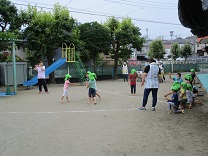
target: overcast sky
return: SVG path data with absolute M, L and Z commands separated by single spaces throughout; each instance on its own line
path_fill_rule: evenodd
M 190 29 L 183 27 L 180 22 L 178 18 L 178 5 L 177 7 L 178 0 L 58 0 L 44 0 L 46 1 L 40 0 L 11 0 L 18 8 L 22 7 L 24 8 L 29 2 L 31 5 L 35 5 L 39 7 L 43 7 L 43 10 L 50 11 L 54 4 L 58 2 L 62 5 L 68 7 L 72 17 L 77 19 L 81 23 L 97 21 L 98 23 L 105 22 L 107 18 L 113 16 L 121 18 L 124 17 L 130 17 L 135 25 L 141 28 L 142 36 L 147 36 L 147 33 L 150 39 L 154 39 L 158 37 L 162 37 L 167 40 L 171 39 L 170 31 L 174 31 L 173 39 L 179 36 L 183 38 L 191 36 Z

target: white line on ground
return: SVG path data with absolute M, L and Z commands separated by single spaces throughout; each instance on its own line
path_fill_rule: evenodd
M 62 111 L 46 112 L 0 112 L 0 114 L 53 114 L 68 113 L 84 113 L 99 112 L 109 112 L 124 111 L 131 111 L 139 109 L 137 108 L 133 108 L 129 109 L 121 109 L 105 110 L 94 110 L 78 111 Z
M 98 90 L 98 91 L 110 94 L 118 95 L 132 98 L 136 98 L 143 99 L 143 97 L 137 96 L 132 96 L 118 93 L 106 91 L 102 90 Z M 157 101 L 162 103 L 165 101 L 157 100 Z M 151 100 L 153 99 L 149 99 L 147 100 Z

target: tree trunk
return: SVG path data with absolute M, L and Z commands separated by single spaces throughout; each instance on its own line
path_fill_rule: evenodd
M 47 58 L 48 64 L 49 67 L 52 63 L 53 65 L 53 57 L 54 55 L 52 49 L 50 52 L 48 52 Z M 50 75 L 49 73 L 49 82 L 51 83 L 55 83 L 55 76 L 53 71 Z
M 96 73 L 97 75 L 96 70 L 96 56 L 94 56 L 93 59 L 94 69 L 94 73 Z
M 118 58 L 119 48 L 118 49 L 119 45 L 118 44 L 116 49 L 115 50 L 114 66 L 114 79 L 118 79 L 117 72 L 118 61 L 119 57 Z

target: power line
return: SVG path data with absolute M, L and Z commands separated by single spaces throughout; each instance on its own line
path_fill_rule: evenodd
M 125 17 L 111 15 L 107 15 L 104 13 L 96 13 L 88 12 L 78 11 L 70 10 L 70 12 L 74 12 L 75 13 L 89 15 L 94 16 L 107 17 L 109 18 L 113 16 L 116 18 L 124 19 Z M 141 19 L 131 18 L 132 20 L 137 21 L 151 23 L 161 24 L 174 25 L 181 25 L 181 24 L 166 22 L 162 22 L 158 21 L 150 20 Z M 43 7 L 36 5 L 33 7 L 37 7 L 39 8 L 52 10 L 54 8 L 50 7 L 46 7 L 42 6 Z M 14 4 L 22 6 L 27 6 L 29 5 L 17 3 L 12 3 Z
M 72 2 L 74 0 L 70 0 L 65 6 L 66 6 Z
M 142 3 L 144 4 L 140 3 L 139 4 L 135 2 L 133 2 L 133 4 L 131 1 L 127 1 L 132 3 L 126 3 L 121 1 L 108 0 L 104 0 L 112 3 L 113 3 L 125 5 L 134 6 L 144 7 L 151 8 L 162 8 L 171 9 L 175 9 L 178 7 L 170 7 L 172 6 L 168 7 L 163 5 L 158 5 L 154 3 L 155 4 L 148 4 Z M 143 5 L 145 6 L 142 6 Z
M 140 3 L 141 2 L 146 3 L 150 3 L 155 4 L 156 3 L 162 5 L 176 5 L 176 3 L 169 3 L 168 1 L 168 3 L 153 1 L 155 2 L 151 1 L 143 0 L 138 0 L 135 2 L 136 1 L 124 0 L 120 0 L 123 1 L 135 3 Z

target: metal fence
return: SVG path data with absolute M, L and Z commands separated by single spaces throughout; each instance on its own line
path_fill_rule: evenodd
M 198 72 L 200 71 L 207 72 L 208 70 L 208 61 L 207 63 L 203 63 L 197 62 L 199 63 L 190 62 L 186 62 L 188 63 L 174 63 L 173 65 L 173 69 L 174 73 L 179 72 L 190 72 L 191 69 L 195 69 L 197 73 Z M 112 77 L 113 73 L 113 65 L 111 65 L 104 63 L 100 63 L 96 68 L 96 72 L 97 76 L 105 76 Z M 69 73 L 68 72 L 68 69 L 66 64 L 64 67 L 60 67 L 56 70 L 54 71 L 55 75 L 55 78 L 64 78 L 65 74 Z M 135 69 L 138 71 L 143 71 L 145 62 L 141 62 L 141 64 L 136 66 L 129 66 L 128 68 L 130 74 L 131 69 Z M 30 79 L 37 74 L 37 72 L 30 68 L 28 68 L 28 79 Z M 74 76 L 72 77 L 74 78 L 78 78 L 79 75 L 74 71 L 77 70 L 72 67 L 69 68 L 70 75 Z M 172 71 L 171 64 L 164 64 L 165 73 L 168 73 Z M 94 66 L 88 66 L 84 69 L 82 70 L 94 72 Z M 117 68 L 117 73 L 118 75 L 122 75 L 122 68 L 120 64 Z

